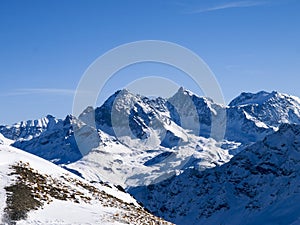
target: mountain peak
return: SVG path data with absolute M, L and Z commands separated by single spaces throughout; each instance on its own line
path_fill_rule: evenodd
M 175 94 L 175 95 L 179 94 L 182 95 L 186 95 L 191 96 L 196 95 L 194 93 L 187 89 L 181 86 Z
M 217 105 L 210 97 L 204 96 L 200 96 L 187 89 L 183 88 L 185 87 L 180 87 L 176 93 L 171 97 L 168 99 L 167 100 L 172 104 L 174 104 L 180 107 L 180 105 L 184 105 L 188 102 L 196 106 L 196 109 L 199 105 L 199 104 L 206 107 L 206 106 L 211 107 L 212 103 L 213 105 Z
M 123 95 L 132 94 L 128 89 L 124 88 L 119 90 L 118 90 L 113 94 L 116 95 Z
M 276 91 L 268 92 L 264 91 L 260 91 L 256 93 L 244 92 L 243 92 L 237 97 L 230 102 L 229 106 L 237 106 L 253 104 L 258 104 L 258 105 L 262 104 L 272 98 L 277 97 L 282 97 L 283 95 Z

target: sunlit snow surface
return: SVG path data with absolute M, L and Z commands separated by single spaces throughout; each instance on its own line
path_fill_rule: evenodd
M 147 185 L 158 182 L 184 170 L 185 168 L 192 167 L 202 170 L 216 166 L 229 161 L 232 156 L 227 150 L 220 148 L 220 144 L 214 140 L 196 136 L 189 133 L 189 141 L 170 149 L 159 146 L 151 146 L 152 148 L 145 144 L 136 142 L 129 146 L 135 146 L 130 148 L 113 139 L 113 138 L 103 134 L 106 141 L 101 145 L 93 150 L 86 156 L 82 159 L 74 163 L 67 165 L 67 167 L 75 170 L 82 174 L 82 176 L 89 180 L 101 180 L 108 181 L 115 184 L 118 184 L 124 187 L 133 186 Z

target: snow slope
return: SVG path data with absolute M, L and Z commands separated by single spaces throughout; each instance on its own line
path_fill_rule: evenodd
M 0 144 L 0 214 L 1 224 L 15 224 L 11 216 L 19 215 L 21 208 L 29 202 L 31 196 L 35 196 L 33 201 L 38 200 L 40 205 L 36 206 L 34 210 L 29 211 L 26 219 L 20 219 L 16 224 L 49 224 L 53 225 L 90 224 L 106 224 L 170 224 L 154 216 L 147 212 L 129 195 L 110 186 L 98 183 L 90 183 L 63 169 L 47 161 L 18 149 L 4 144 Z M 32 190 L 29 195 L 22 197 L 21 202 L 17 208 L 18 214 L 13 215 L 8 195 L 12 197 L 12 193 L 6 189 L 14 185 L 18 185 L 16 190 L 23 190 L 25 185 L 25 190 Z M 3 142 L 8 141 L 0 137 Z
M 178 174 L 190 167 L 196 168 L 202 170 L 216 166 L 229 161 L 231 157 L 228 150 L 221 149 L 219 143 L 214 140 L 195 136 L 191 134 L 189 141 L 171 149 L 160 146 L 151 146 L 140 144 L 125 146 L 117 140 L 109 135 L 101 134 L 101 140 L 105 140 L 98 147 L 94 149 L 81 159 L 71 164 L 65 165 L 68 169 L 76 171 L 82 175 L 86 179 L 92 181 L 107 181 L 111 183 L 120 185 L 124 188 L 143 185 L 147 185 L 158 182 L 177 173 Z

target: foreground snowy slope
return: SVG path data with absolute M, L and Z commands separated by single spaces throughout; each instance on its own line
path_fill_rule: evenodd
M 154 216 L 147 212 L 129 195 L 118 190 L 114 187 L 98 183 L 89 183 L 79 178 L 73 174 L 53 164 L 38 157 L 7 145 L 10 141 L 0 136 L 1 141 L 0 148 L 0 214 L 1 224 L 35 224 L 63 224 L 67 225 L 76 224 L 99 224 L 103 225 L 107 224 L 170 224 Z
M 208 225 L 212 224 L 240 225 L 238 224 L 253 225 L 257 224 L 272 225 L 280 224 L 284 225 L 300 223 L 300 125 L 283 124 L 276 133 L 269 135 L 261 141 L 249 147 L 234 157 L 227 163 L 221 166 L 206 170 L 201 172 L 195 169 L 190 169 L 179 175 L 155 185 L 133 188 L 129 191 L 149 209 L 157 215 L 161 216 L 180 225 L 191 224 L 197 225 L 202 224 Z

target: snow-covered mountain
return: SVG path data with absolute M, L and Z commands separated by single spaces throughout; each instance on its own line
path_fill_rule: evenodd
M 6 137 L 14 140 L 12 145 L 51 161 L 91 182 L 109 182 L 127 189 L 144 204 L 158 215 L 181 224 L 187 224 L 187 220 L 191 219 L 196 223 L 203 220 L 206 214 L 210 214 L 206 222 L 217 221 L 222 221 L 221 217 L 215 216 L 219 210 L 215 210 L 212 206 L 214 202 L 218 202 L 219 196 L 212 193 L 213 198 L 205 197 L 198 199 L 199 194 L 185 186 L 187 181 L 192 187 L 200 185 L 200 180 L 217 188 L 228 180 L 213 180 L 214 185 L 208 180 L 203 181 L 201 175 L 215 170 L 217 174 L 223 174 L 222 170 L 248 151 L 252 143 L 260 143 L 267 136 L 277 131 L 282 124 L 300 124 L 300 100 L 296 97 L 274 92 L 243 93 L 235 99 L 227 106 L 214 103 L 212 99 L 199 96 L 181 87 L 170 99 L 150 98 L 131 93 L 127 90 L 118 91 L 106 100 L 102 106 L 95 108 L 87 107 L 78 118 L 70 115 L 63 120 L 49 116 L 40 120 L 23 122 L 10 126 L 0 126 L 0 132 Z M 211 209 L 199 216 L 198 202 Z M 187 196 L 193 193 L 190 199 L 184 198 L 178 193 L 183 193 Z M 233 194 L 225 198 L 239 198 Z M 228 207 L 221 204 L 221 210 Z M 234 212 L 227 209 L 228 215 Z M 191 192 L 182 191 L 183 187 Z M 241 212 L 233 207 L 237 214 Z M 180 211 L 174 206 L 181 206 Z M 293 130 L 293 126 L 286 128 Z M 279 139 L 279 130 L 276 134 Z M 233 170 L 239 170 L 236 166 Z
M 113 181 L 125 187 L 129 181 L 138 180 L 149 183 L 149 179 L 156 182 L 165 176 L 170 176 L 174 173 L 178 173 L 189 167 L 201 168 L 201 170 L 225 163 L 234 155 L 250 144 L 262 139 L 267 135 L 275 131 L 281 123 L 299 123 L 300 117 L 300 102 L 298 98 L 276 92 L 269 93 L 261 92 L 255 94 L 243 93 L 226 106 L 214 103 L 211 99 L 198 96 L 187 90 L 181 88 L 169 99 L 158 98 L 152 99 L 131 93 L 127 90 L 118 91 L 108 98 L 102 106 L 95 109 L 89 107 L 80 115 L 78 119 L 70 115 L 63 120 L 49 116 L 39 120 L 23 122 L 10 126 L 1 126 L 0 131 L 4 136 L 16 140 L 12 145 L 58 164 L 74 164 L 66 166 L 86 175 L 86 176 L 100 179 Z M 93 171 L 88 176 L 86 171 Z M 136 185 L 140 182 L 132 182 Z M 220 139 L 223 135 L 225 140 Z
M 199 97 L 184 89 L 180 88 L 176 94 L 168 100 L 160 98 L 152 99 L 138 95 L 134 95 L 127 90 L 118 91 L 113 95 L 100 107 L 94 110 L 89 106 L 79 117 L 80 120 L 91 125 L 95 123 L 97 128 L 103 132 L 100 134 L 101 138 L 106 140 L 80 160 L 71 164 L 66 167 L 77 171 L 90 179 L 95 180 L 99 179 L 106 180 L 116 183 L 124 187 L 155 183 L 183 170 L 188 167 L 195 167 L 201 170 L 225 163 L 232 157 L 229 153 L 229 149 L 222 149 L 220 143 L 211 138 L 199 137 L 199 132 L 205 130 L 207 136 L 212 116 L 217 116 L 221 110 L 225 111 L 226 107 L 214 103 L 209 99 Z M 195 107 L 194 111 L 188 110 L 189 107 Z M 180 107 L 180 102 L 186 104 Z M 203 129 L 200 131 L 200 124 Z M 213 115 L 210 116 L 211 110 Z M 205 119 L 208 114 L 209 118 Z M 191 99 L 189 103 L 187 99 Z
M 184 130 L 177 123 L 173 121 L 171 115 L 173 116 L 176 113 L 174 109 L 172 113 L 168 109 L 168 105 L 165 99 L 160 98 L 152 100 L 146 97 L 135 95 L 126 90 L 118 91 L 107 100 L 102 106 L 95 109 L 95 120 L 97 128 L 111 135 L 116 136 L 125 143 L 129 136 L 131 140 L 147 142 L 145 143 L 150 146 L 156 146 L 161 144 L 162 146 L 170 148 L 177 145 L 180 142 L 186 142 L 187 140 Z M 82 121 L 87 121 L 83 118 L 88 114 L 84 114 L 79 117 Z
M 49 127 L 50 128 L 51 127 L 59 121 L 53 117 L 54 116 L 49 115 L 44 118 L 43 118 L 36 120 L 23 121 L 15 124 L 11 126 L 8 125 L 4 126 L 0 126 L 0 131 L 5 137 L 13 140 L 22 139 L 28 140 L 38 136 Z
M 41 225 L 46 224 L 55 224 L 59 225 L 76 224 L 83 224 L 90 225 L 95 224 L 108 225 L 113 224 L 117 225 L 126 224 L 155 224 L 159 225 L 168 224 L 172 224 L 152 215 L 146 211 L 129 195 L 119 190 L 115 187 L 100 183 L 90 183 L 63 169 L 45 160 L 8 145 L 11 142 L 0 135 L 1 142 L 0 147 L 0 223 L 4 225 L 19 224 L 37 224 Z
M 30 138 L 25 138 L 21 134 L 18 138 L 14 132 L 15 140 L 13 146 L 19 148 L 48 160 L 58 163 L 58 164 L 71 162 L 76 161 L 82 157 L 82 155 L 78 148 L 75 140 L 73 134 L 74 125 L 79 122 L 76 118 L 72 116 L 68 116 L 63 120 L 48 116 L 48 117 L 40 120 L 46 122 L 42 132 L 38 132 L 34 134 L 30 134 Z M 32 130 L 30 126 L 25 126 L 23 132 L 28 133 Z M 46 119 L 50 117 L 50 120 Z M 13 128 L 16 126 L 14 124 Z
M 300 208 L 298 202 L 300 198 L 300 125 L 286 124 L 280 126 L 279 130 L 273 134 L 269 135 L 262 140 L 252 145 L 234 157 L 227 164 L 202 171 L 194 169 L 188 169 L 178 176 L 173 177 L 158 184 L 142 187 L 137 187 L 130 190 L 137 200 L 142 202 L 151 211 L 179 225 L 191 224 L 228 224 L 232 225 L 239 224 L 251 225 L 258 224 L 300 224 Z
M 18 123 L 11 126 L 0 126 L 0 131 L 5 137 L 16 140 L 14 146 L 38 155 L 46 159 L 51 160 L 59 164 L 74 162 L 86 155 L 91 149 L 99 146 L 101 137 L 97 138 L 97 132 L 100 131 L 115 137 L 123 144 L 130 148 L 139 145 L 147 146 L 148 150 L 152 148 L 162 147 L 170 149 L 179 145 L 186 143 L 195 136 L 199 136 L 207 138 L 211 137 L 219 141 L 219 137 L 224 137 L 231 142 L 242 143 L 240 148 L 257 141 L 276 130 L 281 123 L 300 123 L 300 100 L 296 97 L 274 92 L 270 93 L 260 92 L 255 94 L 243 93 L 226 106 L 214 103 L 211 99 L 198 96 L 187 90 L 181 88 L 171 98 L 167 99 L 158 98 L 152 99 L 131 93 L 127 90 L 118 91 L 106 100 L 103 105 L 95 109 L 89 107 L 80 115 L 78 119 L 73 116 L 68 116 L 63 120 L 48 116 L 43 119 Z M 77 146 L 74 136 L 74 130 L 78 131 L 81 146 Z M 89 142 L 84 141 L 89 135 Z M 215 131 L 221 130 L 219 134 Z M 222 147 L 226 148 L 227 144 Z
M 235 140 L 247 143 L 251 142 L 255 142 L 262 139 L 266 134 L 270 134 L 275 130 L 283 123 L 293 123 L 300 124 L 300 99 L 297 97 L 279 93 L 275 91 L 270 93 L 262 91 L 255 94 L 251 93 L 243 93 L 239 96 L 230 102 L 227 114 L 227 139 L 231 140 Z

